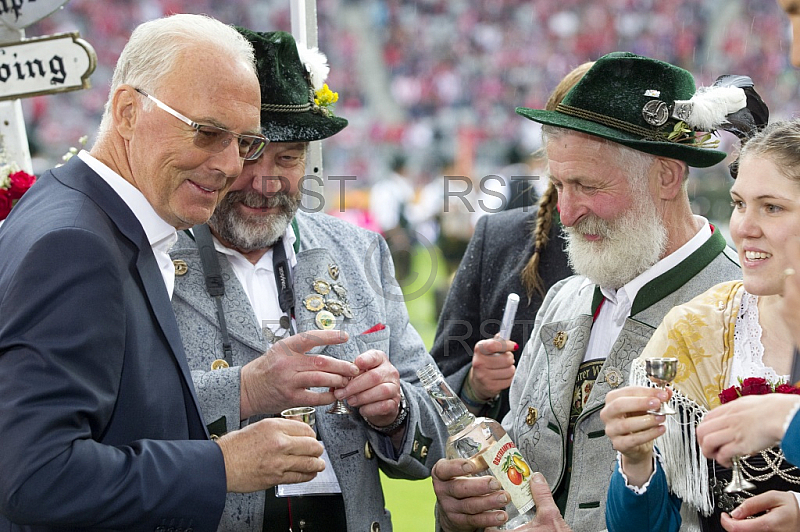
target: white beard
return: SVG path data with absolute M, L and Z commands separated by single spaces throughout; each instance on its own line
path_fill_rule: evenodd
M 215 211 L 208 223 L 222 240 L 242 252 L 249 252 L 260 249 L 266 249 L 272 246 L 284 233 L 299 208 L 300 200 L 299 194 L 295 197 L 290 196 L 283 191 L 268 198 L 256 192 L 244 192 L 238 191 L 228 193 Z M 241 202 L 253 208 L 262 207 L 274 208 L 280 206 L 281 211 L 267 217 L 257 218 L 249 218 L 239 214 L 234 207 L 237 202 Z
M 571 267 L 577 273 L 585 276 L 595 283 L 605 288 L 618 289 L 644 272 L 659 261 L 666 249 L 668 237 L 666 228 L 661 224 L 654 202 L 649 195 L 641 194 L 639 198 L 633 198 L 636 206 L 618 219 L 607 221 L 591 215 L 572 227 L 565 227 L 564 231 L 567 241 L 566 249 Z M 602 237 L 601 241 L 593 242 L 585 240 L 583 234 L 596 234 Z

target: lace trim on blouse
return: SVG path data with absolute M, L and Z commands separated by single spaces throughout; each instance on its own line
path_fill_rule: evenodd
M 751 377 L 760 377 L 774 383 L 779 380 L 788 381 L 788 375 L 778 375 L 773 368 L 764 365 L 763 361 L 764 349 L 761 339 L 762 335 L 762 329 L 759 323 L 758 296 L 750 294 L 745 291 L 742 297 L 741 303 L 734 330 L 734 354 L 729 385 L 738 385 L 740 379 Z

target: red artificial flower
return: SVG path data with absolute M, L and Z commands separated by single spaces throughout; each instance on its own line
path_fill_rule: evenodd
M 18 171 L 10 174 L 9 178 L 11 183 L 8 191 L 12 200 L 17 200 L 32 186 L 36 179 L 36 177 L 24 171 Z
M 772 387 L 764 378 L 760 378 L 750 377 L 752 378 L 747 378 L 742 382 L 741 391 L 741 396 L 752 395 L 765 395 L 773 392 Z
M 12 207 L 13 201 L 9 194 L 7 190 L 0 188 L 0 220 L 4 220 L 8 215 Z
M 778 393 L 791 394 L 800 395 L 800 388 L 787 383 L 782 383 L 775 387 L 775 392 Z
M 800 395 L 800 388 L 791 384 L 781 382 L 776 385 L 769 383 L 766 379 L 751 377 L 743 380 L 739 380 L 741 386 L 732 386 L 721 391 L 718 396 L 722 405 L 741 396 L 750 395 L 764 395 L 772 393 L 779 393 Z
M 734 386 L 725 389 L 719 393 L 719 397 L 722 404 L 732 401 L 739 397 L 738 387 Z

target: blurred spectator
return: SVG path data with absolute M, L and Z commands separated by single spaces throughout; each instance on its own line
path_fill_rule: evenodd
M 478 186 L 478 207 L 473 217 L 475 224 L 481 216 L 522 207 L 531 210 L 547 186 L 547 180 L 542 178 L 534 169 L 538 154 L 531 152 L 518 143 L 514 143 L 506 151 L 506 165 L 498 173 L 483 176 Z
M 406 164 L 406 157 L 400 154 L 396 154 L 391 161 L 391 171 L 388 176 L 374 184 L 370 192 L 369 205 L 369 210 L 372 217 L 378 225 L 389 247 L 395 266 L 396 278 L 402 281 L 407 278 L 410 270 L 411 250 L 416 240 L 413 227 L 409 219 L 409 207 L 414 199 L 415 193 Z

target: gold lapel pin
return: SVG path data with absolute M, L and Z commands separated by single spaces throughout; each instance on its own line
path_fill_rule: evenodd
M 568 338 L 567 333 L 563 331 L 558 331 L 553 340 L 553 344 L 558 350 L 562 349 L 565 345 Z
M 313 289 L 319 294 L 323 295 L 327 295 L 330 291 L 330 284 L 324 280 L 318 279 L 313 282 Z
M 211 367 L 212 370 L 216 370 L 228 368 L 229 364 L 223 359 L 217 359 L 212 362 Z
M 324 300 L 322 296 L 318 294 L 311 294 L 304 299 L 304 305 L 306 309 L 312 312 L 317 312 L 323 309 L 325 305 Z
M 328 267 L 328 271 L 330 276 L 333 280 L 338 280 L 339 274 L 340 273 L 338 265 L 334 263 L 330 263 Z
M 180 259 L 174 259 L 173 263 L 175 270 L 175 276 L 181 276 L 185 275 L 188 271 L 188 265 L 184 260 Z
M 605 380 L 610 387 L 614 388 L 619 387 L 622 383 L 622 372 L 616 368 L 610 367 L 606 369 L 605 376 Z
M 343 312 L 343 307 L 340 302 L 333 300 L 326 300 L 325 304 L 325 308 L 329 311 L 335 316 L 340 316 Z
M 539 416 L 538 415 L 538 410 L 534 407 L 529 406 L 528 408 L 528 412 L 526 418 L 526 423 L 530 426 L 534 425 L 536 422 Z

